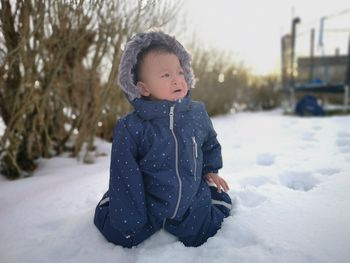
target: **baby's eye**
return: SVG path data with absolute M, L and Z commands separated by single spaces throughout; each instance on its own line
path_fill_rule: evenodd
M 184 75 L 184 71 L 179 71 L 179 75 Z
M 170 77 L 170 74 L 168 73 L 166 73 L 161 76 L 162 78 L 166 78 Z

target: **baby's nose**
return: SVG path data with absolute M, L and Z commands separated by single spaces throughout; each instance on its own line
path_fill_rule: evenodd
M 180 80 L 180 76 L 175 75 L 174 77 L 173 75 L 173 84 L 177 85 L 177 82 L 178 84 Z

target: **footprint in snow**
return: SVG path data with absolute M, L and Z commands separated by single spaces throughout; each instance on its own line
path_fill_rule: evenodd
M 315 139 L 315 133 L 313 132 L 305 132 L 304 134 L 303 132 L 302 138 L 303 140 L 308 141 L 317 141 L 319 140 Z
M 236 195 L 238 203 L 242 204 L 243 206 L 250 207 L 256 207 L 265 202 L 267 198 L 264 196 L 253 191 L 249 190 L 244 190 L 246 191 L 238 192 Z
M 333 176 L 335 174 L 339 173 L 340 171 L 339 169 L 331 168 L 322 168 L 324 169 L 319 169 L 315 171 L 324 176 Z
M 345 131 L 340 131 L 342 132 L 338 132 L 337 135 L 339 138 L 350 138 L 350 133 Z
M 341 148 L 340 151 L 342 153 L 349 154 L 350 152 L 350 147 L 343 147 L 345 148 Z
M 337 146 L 340 147 L 349 147 L 350 145 L 350 139 L 338 139 L 336 142 Z
M 291 189 L 301 191 L 308 191 L 312 189 L 320 183 L 320 181 L 314 176 L 309 172 L 303 172 L 289 171 L 279 175 L 279 179 L 281 184 Z
M 254 177 L 247 177 L 240 180 L 240 185 L 244 187 L 250 186 L 259 187 L 266 184 L 270 183 L 274 183 L 267 177 L 263 176 L 258 176 Z
M 318 124 L 314 125 L 313 128 L 312 126 L 313 130 L 318 131 L 322 129 L 322 126 L 320 125 L 316 125 Z
M 336 144 L 338 148 L 341 153 L 350 153 L 350 138 L 344 136 L 340 137 L 339 137 L 339 133 L 338 136 L 340 139 L 337 139 Z
M 274 164 L 275 160 L 275 155 L 267 153 L 261 153 L 263 154 L 258 154 L 256 157 L 256 163 L 259 165 L 266 166 L 270 166 Z

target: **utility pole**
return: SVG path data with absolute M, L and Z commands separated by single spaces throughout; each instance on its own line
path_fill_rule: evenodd
M 311 83 L 314 77 L 313 78 L 314 72 L 314 57 L 315 35 L 315 30 L 316 29 L 312 28 L 310 34 L 310 65 L 309 78 L 309 82 Z
M 347 68 L 346 73 L 346 80 L 345 78 L 346 84 L 349 88 L 350 86 L 350 36 L 349 34 L 348 50 Z
M 295 82 L 294 75 L 295 67 L 294 63 L 295 57 L 295 52 L 296 34 L 296 28 L 297 24 L 301 22 L 300 18 L 299 17 L 295 17 L 292 21 L 291 39 L 291 67 L 290 71 L 291 75 L 290 84 L 291 87 L 294 87 Z

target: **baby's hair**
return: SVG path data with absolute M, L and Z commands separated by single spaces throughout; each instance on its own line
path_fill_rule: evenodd
M 163 44 L 152 44 L 147 47 L 141 50 L 139 54 L 137 56 L 137 62 L 133 68 L 132 70 L 134 83 L 136 86 L 136 84 L 140 79 L 140 75 L 141 65 L 146 55 L 150 53 L 167 53 L 174 54 L 176 55 L 175 51 L 168 46 Z

